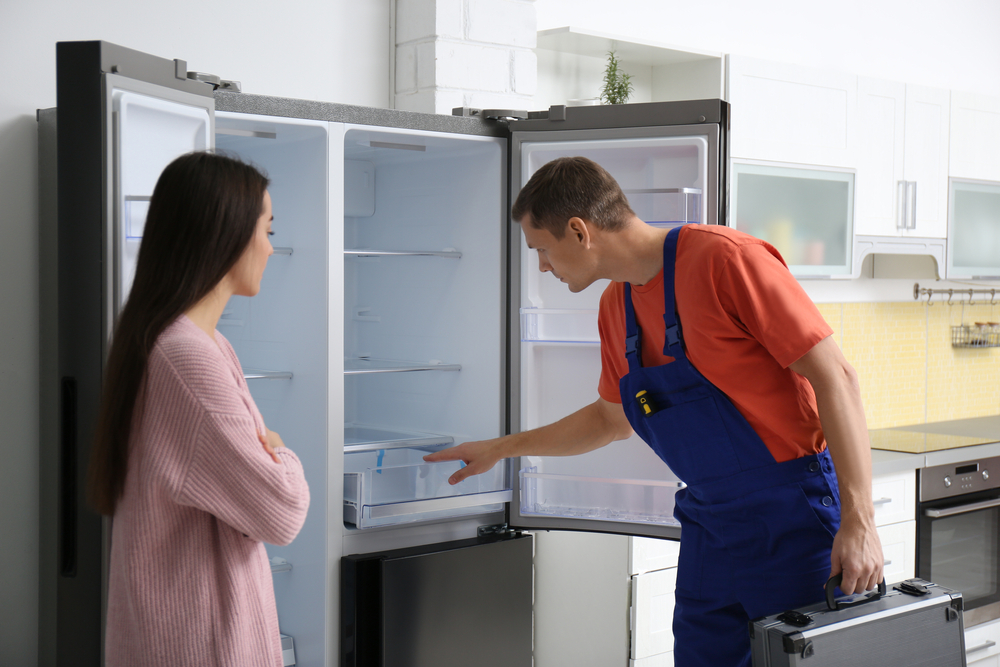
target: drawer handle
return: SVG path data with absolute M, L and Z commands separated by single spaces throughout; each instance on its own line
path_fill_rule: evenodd
M 873 505 L 875 506 L 884 505 L 892 502 L 892 498 L 879 498 L 881 499 L 873 500 Z
M 885 560 L 884 561 L 883 566 L 886 567 L 892 564 L 892 560 L 891 559 L 887 559 Z
M 966 650 L 966 654 L 970 654 L 976 652 L 988 649 L 996 645 L 995 641 L 988 640 L 984 643 Z

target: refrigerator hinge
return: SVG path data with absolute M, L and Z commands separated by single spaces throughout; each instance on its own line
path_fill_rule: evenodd
M 483 526 L 479 526 L 477 531 L 480 538 L 491 537 L 507 539 L 521 536 L 521 530 L 513 529 L 506 523 L 493 525 Z
M 455 107 L 452 111 L 452 116 L 477 117 L 487 120 L 506 121 L 528 119 L 528 112 L 525 110 L 501 109 L 481 109 L 466 107 Z

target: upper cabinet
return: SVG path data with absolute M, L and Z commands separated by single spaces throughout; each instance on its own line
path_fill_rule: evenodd
M 886 236 L 910 236 L 926 238 L 945 238 L 947 233 L 950 91 L 860 77 L 858 83 L 859 151 L 857 169 L 857 233 L 863 235 Z
M 731 137 L 731 157 L 808 165 L 853 168 L 856 162 L 857 76 L 737 56 L 728 56 L 728 100 L 732 106 Z
M 1000 182 L 1000 99 L 967 93 L 953 92 L 951 98 L 951 149 L 949 167 L 949 173 L 952 177 Z

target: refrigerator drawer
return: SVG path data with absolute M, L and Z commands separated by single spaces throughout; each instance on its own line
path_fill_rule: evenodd
M 503 464 L 499 464 L 488 472 L 470 477 L 455 485 L 450 485 L 447 479 L 464 464 L 458 462 L 425 463 L 422 456 L 439 448 L 439 446 L 409 446 L 345 452 L 344 495 L 344 522 L 359 528 L 368 528 L 502 511 L 511 498 L 511 490 L 506 487 Z

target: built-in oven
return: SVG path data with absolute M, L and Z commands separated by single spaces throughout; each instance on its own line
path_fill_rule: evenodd
M 1000 456 L 976 461 L 925 468 L 919 471 L 917 538 L 916 543 L 917 576 L 937 584 L 961 591 L 964 599 L 966 628 L 1000 617 L 1000 558 L 998 554 L 998 533 L 1000 529 Z

